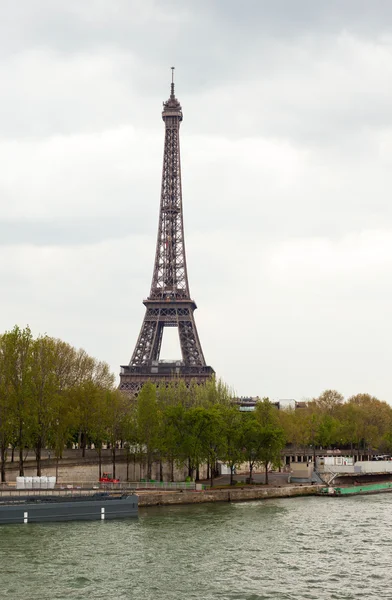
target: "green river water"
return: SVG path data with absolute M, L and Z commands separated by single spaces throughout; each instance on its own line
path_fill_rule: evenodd
M 117 521 L 14 525 L 0 527 L 0 600 L 126 600 L 172 600 L 353 599 L 392 599 L 392 494 L 346 498 L 296 498 L 227 504 L 140 509 L 140 518 Z

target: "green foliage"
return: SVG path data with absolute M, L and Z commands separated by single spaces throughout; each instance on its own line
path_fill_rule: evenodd
M 69 440 L 73 432 L 79 432 L 84 445 L 92 438 L 97 419 L 93 421 L 99 402 L 98 398 L 103 389 L 112 389 L 114 380 L 107 364 L 88 356 L 84 350 L 77 350 L 64 342 L 47 336 L 40 336 L 35 340 L 28 326 L 22 330 L 16 325 L 13 330 L 0 336 L 0 445 L 2 481 L 5 477 L 4 464 L 9 443 L 19 448 L 19 472 L 23 476 L 24 466 L 24 454 L 30 447 L 35 450 L 37 462 L 37 474 L 40 475 L 42 449 L 48 447 L 54 450 L 56 457 L 61 457 L 64 446 Z
M 223 422 L 223 444 L 221 458 L 230 468 L 231 477 L 229 482 L 233 485 L 233 475 L 234 471 L 243 461 L 243 429 L 244 419 L 237 405 L 226 405 L 221 407 L 222 418 Z
M 147 459 L 147 478 L 151 480 L 151 473 L 153 454 L 158 450 L 160 441 L 159 434 L 161 417 L 157 397 L 157 391 L 156 386 L 151 383 L 146 383 L 141 390 L 137 400 L 137 410 L 136 419 L 137 433 L 139 444 L 144 447 Z
M 100 460 L 102 448 L 108 443 L 112 452 L 113 475 L 116 467 L 116 448 L 121 443 L 127 450 L 127 462 L 131 453 L 145 459 L 147 464 L 147 478 L 151 478 L 153 462 L 170 461 L 173 479 L 174 465 L 188 469 L 189 476 L 194 477 L 201 465 L 209 464 L 212 482 L 218 460 L 226 463 L 233 473 L 236 467 L 245 462 L 249 465 L 250 479 L 256 466 L 263 465 L 268 483 L 268 467 L 279 465 L 281 451 L 285 443 L 300 446 L 350 446 L 359 450 L 375 449 L 392 450 L 392 409 L 389 405 L 368 394 L 358 394 L 346 400 L 335 390 L 327 390 L 298 409 L 279 410 L 266 398 L 258 402 L 253 413 L 242 413 L 232 400 L 233 394 L 221 380 L 210 379 L 204 386 L 192 383 L 188 388 L 183 381 L 176 379 L 158 388 L 151 383 L 144 385 L 137 398 L 129 399 L 114 388 L 114 377 L 106 363 L 96 360 L 81 349 L 76 349 L 60 340 L 45 335 L 34 339 L 29 328 L 21 329 L 17 326 L 0 336 L 0 460 L 1 480 L 5 479 L 5 463 L 9 445 L 19 448 L 19 471 L 23 475 L 24 455 L 27 449 L 34 449 L 39 473 L 42 449 L 50 447 L 58 461 L 62 456 L 64 447 L 72 441 L 79 443 L 84 452 L 87 445 L 94 444 Z
M 389 436 L 392 431 L 392 409 L 390 405 L 368 394 L 358 394 L 351 397 L 345 402 L 343 396 L 335 390 L 326 390 L 319 397 L 307 402 L 305 408 L 284 410 L 280 412 L 280 420 L 288 442 L 298 446 L 341 447 L 348 446 L 359 451 L 385 449 L 388 445 Z

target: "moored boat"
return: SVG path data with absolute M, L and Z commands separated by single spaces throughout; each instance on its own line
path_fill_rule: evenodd
M 80 495 L 72 497 L 59 495 L 55 496 L 26 496 L 17 495 L 9 497 L 0 504 L 0 524 L 33 523 L 85 520 L 101 520 L 134 517 L 138 517 L 138 498 L 136 494 L 122 495 L 112 495 L 108 493 L 96 493 L 89 495 Z
M 381 493 L 388 492 L 392 492 L 392 483 L 391 481 L 385 482 L 369 484 L 363 484 L 352 486 L 343 486 L 339 487 L 335 486 L 330 486 L 322 488 L 319 492 L 319 495 L 339 497 L 356 495 Z

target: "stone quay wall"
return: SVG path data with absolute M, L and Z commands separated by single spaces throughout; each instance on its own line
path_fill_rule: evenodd
M 294 485 L 289 486 L 270 488 L 247 488 L 216 490 L 205 490 L 197 492 L 186 491 L 174 492 L 136 492 L 139 498 L 139 507 L 194 504 L 217 502 L 235 502 L 274 498 L 283 498 L 315 495 L 324 486 L 314 485 Z

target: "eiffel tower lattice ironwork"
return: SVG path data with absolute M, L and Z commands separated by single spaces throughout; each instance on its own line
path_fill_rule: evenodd
M 149 298 L 143 301 L 146 311 L 138 339 L 129 365 L 121 367 L 119 389 L 131 395 L 137 394 L 145 382 L 164 383 L 176 377 L 185 381 L 188 386 L 192 380 L 200 384 L 204 382 L 214 374 L 214 370 L 206 365 L 193 314 L 197 304 L 190 297 L 186 262 L 183 221 L 179 129 L 183 116 L 181 106 L 174 93 L 174 83 L 172 74 L 171 92 L 170 97 L 163 105 L 162 117 L 165 124 L 165 135 L 159 223 L 154 268 Z M 164 327 L 177 327 L 182 355 L 182 361 L 163 361 L 159 360 Z

